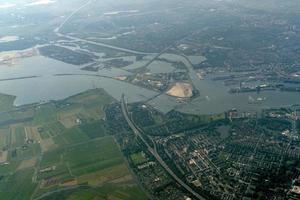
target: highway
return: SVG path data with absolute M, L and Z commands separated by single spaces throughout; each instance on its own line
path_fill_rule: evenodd
M 148 150 L 155 158 L 160 164 L 175 181 L 189 192 L 197 199 L 201 200 L 205 200 L 205 198 L 196 192 L 189 186 L 180 179 L 168 166 L 162 159 L 155 149 L 152 148 L 148 143 L 142 136 L 141 131 L 131 120 L 129 117 L 128 112 L 127 105 L 124 98 L 124 94 L 123 93 L 121 102 L 122 110 L 123 114 L 128 124 L 136 136 L 138 136 L 146 146 Z M 158 53 L 149 53 L 131 50 L 106 44 L 92 41 L 63 34 L 60 31 L 65 24 L 77 13 L 82 9 L 92 2 L 94 0 L 90 0 L 69 15 L 54 31 L 58 36 L 63 36 L 70 39 L 77 41 L 81 41 L 87 43 L 97 45 L 104 47 L 121 51 L 135 54 L 144 55 L 156 55 L 155 59 L 151 59 L 147 65 L 148 65 L 154 60 L 160 56 L 165 50 L 157 54 Z
M 91 3 L 95 1 L 96 0 L 88 0 L 87 2 L 74 11 L 68 16 L 66 18 L 62 23 L 60 23 L 58 27 L 54 29 L 54 33 L 58 36 L 60 37 L 64 37 L 72 40 L 84 42 L 86 43 L 100 46 L 116 50 L 129 53 L 140 55 L 157 55 L 157 53 L 150 53 L 138 51 L 133 50 L 115 46 L 99 42 L 96 42 L 80 38 L 76 37 L 61 33 L 61 30 L 68 21 L 75 15 Z
M 141 55 L 157 55 L 157 53 L 150 53 L 138 51 L 133 50 L 124 48 L 111 45 L 103 43 L 97 42 L 92 41 L 76 37 L 63 34 L 60 33 L 60 35 L 64 37 L 72 40 L 84 42 L 84 43 L 96 45 L 111 49 L 116 50 L 123 52 L 134 54 Z
M 196 192 L 189 186 L 180 179 L 168 166 L 163 160 L 160 156 L 155 150 L 155 149 L 150 146 L 147 141 L 143 138 L 140 128 L 135 125 L 133 121 L 130 119 L 128 111 L 126 101 L 125 103 L 124 93 L 122 96 L 121 102 L 122 112 L 128 124 L 136 136 L 139 137 L 146 146 L 148 150 L 155 158 L 159 163 L 175 181 L 189 192 L 197 199 L 201 200 L 205 200 L 205 198 Z
M 55 33 L 59 34 L 60 29 L 67 23 L 70 19 L 71 18 L 81 10 L 84 8 L 93 1 L 95 0 L 88 0 L 87 2 L 82 5 L 74 11 L 68 16 L 66 18 L 54 31 Z

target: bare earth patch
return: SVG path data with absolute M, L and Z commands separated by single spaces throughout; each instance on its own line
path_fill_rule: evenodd
M 79 124 L 77 122 L 78 117 L 74 115 L 69 115 L 71 116 L 67 116 L 60 118 L 59 117 L 59 122 L 61 122 L 65 128 L 71 128 Z
M 58 121 L 66 128 L 71 128 L 77 125 L 78 125 L 76 121 L 77 121 L 78 117 L 76 116 L 78 115 L 82 112 L 81 108 L 77 108 L 75 109 L 70 110 L 60 113 L 59 113 L 58 117 Z
M 27 134 L 28 139 L 31 139 L 35 141 L 36 142 L 40 142 L 42 140 L 38 131 L 38 126 L 35 126 L 31 127 L 25 127 L 25 131 Z
M 118 76 L 114 78 L 117 80 L 124 81 L 128 78 L 125 76 Z
M 0 151 L 0 164 L 3 163 L 5 163 L 7 160 L 8 152 L 6 151 Z
M 29 49 L 28 49 L 20 51 L 12 51 L 4 52 L 0 53 L 0 65 L 2 64 L 6 65 L 6 64 L 10 65 L 14 65 L 15 64 L 15 60 L 21 58 L 36 56 L 39 53 L 33 48 Z M 0 44 L 1 42 L 1 37 L 0 39 Z M 1 4 L 0 7 L 1 9 Z M 2 39 L 3 41 L 3 38 Z
M 130 173 L 125 164 L 122 164 L 106 169 L 91 173 L 87 174 L 85 174 L 79 177 L 78 180 L 79 183 L 83 183 L 88 182 L 89 185 L 95 185 L 93 186 L 104 184 L 102 183 L 109 182 L 113 182 L 115 179 L 115 181 L 120 183 L 123 182 L 127 182 L 133 179 Z
M 133 179 L 131 175 L 126 175 L 126 176 L 115 179 L 110 182 L 112 183 L 116 183 L 114 184 L 119 183 L 124 183 L 132 181 Z
M 20 170 L 30 168 L 35 166 L 37 159 L 36 157 L 26 160 L 23 160 L 19 166 L 17 170 Z
M 73 180 L 70 180 L 63 182 L 60 186 L 64 187 L 73 186 L 77 185 L 78 183 L 76 179 L 71 179 Z
M 193 86 L 191 84 L 187 83 L 182 83 L 178 82 L 174 84 L 171 88 L 166 94 L 172 96 L 182 98 L 187 98 L 192 97 L 193 93 Z
M 45 152 L 56 148 L 57 146 L 51 138 L 46 139 L 42 140 L 40 144 L 42 151 L 43 152 Z

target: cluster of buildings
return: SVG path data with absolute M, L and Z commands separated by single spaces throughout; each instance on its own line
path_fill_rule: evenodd
M 258 193 L 268 191 L 277 190 L 287 191 L 289 187 L 289 183 L 283 186 L 269 184 L 277 173 L 283 173 L 282 170 L 288 161 L 292 162 L 300 159 L 300 149 L 295 142 L 292 144 L 277 137 L 272 137 L 268 134 L 276 134 L 272 131 L 268 131 L 265 127 L 258 125 L 256 128 L 254 124 L 250 123 L 249 120 L 253 122 L 256 120 L 254 115 L 249 118 L 242 116 L 239 118 L 235 110 L 228 112 L 232 119 L 232 124 L 228 130 L 229 132 L 227 136 L 222 138 L 216 129 L 212 130 L 202 130 L 187 132 L 184 134 L 179 134 L 166 137 L 156 137 L 156 143 L 160 149 L 164 149 L 164 154 L 170 159 L 189 184 L 203 192 L 219 199 L 251 199 L 256 198 Z M 270 199 L 282 198 L 299 192 L 300 185 L 295 184 L 290 192 L 282 192 L 280 195 L 275 193 L 269 196 Z M 261 188 L 261 184 L 271 185 L 263 189 Z M 267 182 L 262 184 L 261 180 L 264 176 L 268 177 L 263 180 Z M 237 118 L 240 122 L 234 122 Z M 291 181 L 293 177 L 288 177 Z

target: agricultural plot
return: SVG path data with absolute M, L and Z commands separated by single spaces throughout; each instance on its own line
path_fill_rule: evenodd
M 115 100 L 102 89 L 94 89 L 96 90 L 92 90 L 76 95 L 71 97 L 66 100 L 68 102 L 83 105 L 85 105 L 89 107 L 94 107 L 95 105 L 99 105 L 103 106 L 108 104 L 114 101 Z
M 17 148 L 16 151 L 16 158 L 20 160 L 25 159 L 29 159 L 31 158 L 39 155 L 41 151 L 40 145 L 36 143 L 37 144 L 31 144 L 25 145 L 21 148 Z
M 1 113 L 0 118 L 0 124 L 1 126 L 15 124 L 21 123 L 33 120 L 34 112 L 33 108 L 29 108 L 24 110 L 20 110 L 9 112 L 7 112 Z
M 84 123 L 78 126 L 75 126 L 64 131 L 63 131 L 58 135 L 54 137 L 52 137 L 53 140 L 56 145 L 61 146 L 69 144 L 74 144 L 82 142 L 100 137 L 104 137 L 106 134 L 106 129 L 105 125 L 103 121 L 93 121 L 95 122 L 88 123 Z
M 65 152 L 65 157 L 64 161 L 69 163 L 69 165 L 73 174 L 80 175 L 90 172 L 96 171 L 100 169 L 108 168 L 122 163 L 124 162 L 123 158 L 115 142 L 112 137 L 106 137 L 90 142 L 70 147 Z
M 65 131 L 59 135 L 55 137 L 53 137 L 53 142 L 54 140 L 55 144 L 59 146 L 63 146 L 69 144 L 73 144 L 86 141 L 90 138 L 82 131 L 78 127 L 74 127 Z
M 40 124 L 47 123 L 50 121 L 55 121 L 57 118 L 57 108 L 51 103 L 47 104 L 45 104 L 41 106 L 36 107 L 35 112 L 34 118 L 33 122 L 38 125 Z
M 64 148 L 59 148 L 49 152 L 45 153 L 41 162 L 41 167 L 45 167 L 44 168 L 58 164 L 58 163 L 67 162 L 74 171 L 84 167 L 96 165 L 100 163 L 109 163 L 106 161 L 115 160 L 123 162 L 121 153 L 117 147 L 112 137 L 106 137 L 93 141 L 89 141 L 82 143 L 77 144 L 79 145 L 72 145 L 68 147 Z
M 133 179 L 128 170 L 127 166 L 125 164 L 121 164 L 112 167 L 97 171 L 92 173 L 86 174 L 83 175 L 78 177 L 78 183 L 87 183 L 90 185 L 94 185 L 94 186 L 109 182 L 112 183 L 133 182 Z
M 13 104 L 16 97 L 14 96 L 4 94 L 0 94 L 0 112 L 11 110 L 14 106 Z
M 26 133 L 28 138 L 31 140 L 36 141 L 34 142 L 39 143 L 42 139 L 39 133 L 38 128 L 37 126 L 28 126 L 30 127 L 25 127 L 25 133 Z
M 61 124 L 66 128 L 71 128 L 75 126 L 80 122 L 79 115 L 82 111 L 82 108 L 78 107 L 70 107 L 72 108 L 65 109 L 59 112 L 58 115 L 58 119 Z
M 44 152 L 45 152 L 55 149 L 57 146 L 54 142 L 52 138 L 46 138 L 48 139 L 44 139 L 40 141 L 41 151 Z
M 64 127 L 60 122 L 56 121 L 52 121 L 54 122 L 46 123 L 45 123 L 41 126 L 39 128 L 40 131 L 39 132 L 42 138 L 46 138 L 53 137 L 61 133 L 66 129 Z
M 25 169 L 27 170 L 22 170 L 18 171 L 12 175 L 8 176 L 5 176 L 0 182 L 0 195 L 1 199 L 4 199 L 11 200 L 9 199 L 18 200 L 30 199 L 31 195 L 34 190 L 36 186 L 36 184 L 32 182 L 32 178 L 34 171 L 33 169 Z
M 84 106 L 84 109 L 80 116 L 81 118 L 82 119 L 88 122 L 90 122 L 96 120 L 101 120 L 105 118 L 105 112 L 103 111 L 103 107 L 100 105 L 96 105 L 98 106 Z
M 45 184 L 40 188 L 44 193 L 44 190 L 48 190 L 70 184 L 86 184 L 95 186 L 104 184 L 105 183 L 118 184 L 127 183 L 134 184 L 134 181 L 126 165 L 122 155 L 117 145 L 111 136 L 101 138 L 76 144 L 66 146 L 47 152 L 43 155 L 38 174 L 38 179 Z
M 95 139 L 93 138 L 101 137 L 105 136 L 106 132 L 106 130 L 105 125 L 103 121 L 97 121 L 90 123 L 86 123 L 79 126 L 80 130 L 87 134 L 90 139 Z
M 10 138 L 11 146 L 14 147 L 19 147 L 23 145 L 25 143 L 26 137 L 25 131 L 23 127 L 18 125 L 15 125 L 10 127 L 10 135 L 11 133 Z
M 58 120 L 63 124 L 65 128 L 71 128 L 77 125 L 79 125 L 83 122 L 92 122 L 98 120 L 104 119 L 105 113 L 103 110 L 104 106 L 114 101 L 113 98 L 108 95 L 104 90 L 100 89 L 92 90 L 87 92 L 76 95 L 69 98 L 64 101 L 69 105 L 58 111 Z
M 60 149 L 56 149 L 48 152 L 44 154 L 41 161 L 40 166 L 41 169 L 49 167 L 62 162 L 62 161 L 64 150 L 63 148 L 58 148 Z
M 85 186 L 83 186 L 77 189 L 59 192 L 60 193 L 55 193 L 47 197 L 43 198 L 43 200 L 51 200 L 55 199 L 66 200 L 71 200 L 76 199 L 83 200 L 87 199 L 108 200 L 106 199 L 115 200 L 142 200 L 147 199 L 147 198 L 140 188 L 137 186 L 118 186 L 110 184 L 106 184 L 101 187 L 97 188 L 83 187 Z
M 84 93 L 71 97 L 67 100 L 66 100 L 70 105 L 62 109 L 58 112 L 58 120 L 63 124 L 65 128 L 71 128 L 77 125 L 79 125 L 83 122 L 91 122 L 95 120 L 99 120 L 104 119 L 105 115 L 105 113 L 103 110 L 104 106 L 112 102 L 113 100 L 111 97 L 107 96 L 107 95 L 104 91 L 100 90 L 94 90 L 90 91 L 86 92 L 88 93 Z M 106 95 L 104 96 L 101 95 Z
M 18 166 L 17 170 L 22 170 L 34 167 L 37 161 L 37 157 L 33 157 L 29 159 L 27 159 L 22 161 L 20 165 Z
M 4 175 L 2 176 L 4 176 L 11 173 L 11 174 L 15 172 L 19 166 L 22 161 L 18 160 L 9 160 L 9 164 L 0 165 L 0 176 Z
M 66 109 L 58 113 L 58 121 L 66 128 L 71 128 L 75 126 L 77 126 L 84 122 L 89 122 L 97 120 L 100 120 L 104 118 L 104 112 L 101 107 L 102 106 L 95 106 L 90 108 L 86 108 L 86 106 L 78 105 L 76 106 L 78 107 L 72 106 L 72 108 Z
M 5 163 L 7 160 L 8 155 L 8 151 L 0 151 L 0 164 Z
M 59 199 L 69 198 L 82 199 L 89 197 L 100 199 L 138 199 L 145 199 L 143 192 L 137 186 L 113 137 L 108 136 L 106 129 L 104 107 L 114 101 L 104 90 L 96 89 L 74 96 L 62 101 L 49 103 L 36 106 L 31 106 L 9 113 L 5 113 L 0 116 L 0 150 L 0 199 L 31 199 L 32 196 L 37 197 L 51 191 L 58 191 Z M 61 191 L 64 187 L 75 186 L 83 187 L 82 185 L 87 188 L 79 191 L 75 190 L 70 192 Z M 55 197 L 56 192 L 52 193 Z
M 8 145 L 9 141 L 9 130 L 6 128 L 0 128 L 0 151 Z
M 42 184 L 44 185 L 40 187 L 43 188 L 49 188 L 55 186 L 57 186 L 62 183 L 66 180 L 73 178 L 69 171 L 69 169 L 67 165 L 63 163 L 56 163 L 56 164 L 50 167 L 45 168 L 41 169 L 38 176 L 38 180 L 45 183 L 45 182 L 49 182 L 53 180 L 55 180 L 55 182 L 54 183 Z

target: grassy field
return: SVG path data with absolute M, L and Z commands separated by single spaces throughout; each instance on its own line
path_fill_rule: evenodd
M 11 174 L 15 172 L 19 166 L 21 162 L 22 161 L 17 160 L 13 160 L 7 165 L 0 165 L 0 176 L 2 175 L 6 175 Z
M 0 112 L 2 112 L 10 110 L 14 107 L 13 104 L 16 97 L 14 96 L 4 94 L 0 94 Z
M 39 155 L 41 151 L 41 148 L 39 144 L 27 144 L 29 145 L 25 145 L 27 146 L 23 148 L 18 148 L 17 151 L 17 159 L 26 159 L 34 157 Z
M 22 146 L 25 142 L 25 132 L 24 127 L 20 126 L 12 126 L 10 127 L 11 133 L 11 146 L 14 147 L 18 147 Z
M 70 176 L 78 177 L 87 174 L 96 172 L 101 170 L 108 169 L 112 168 L 119 165 L 124 164 L 124 161 L 122 155 L 117 146 L 113 138 L 109 136 L 103 138 L 91 141 L 88 141 L 74 145 L 59 148 L 45 153 L 40 164 L 40 169 L 45 169 L 45 168 L 54 166 L 57 168 L 50 172 L 40 174 L 39 179 L 51 178 L 53 177 Z M 127 169 L 127 174 L 129 173 Z
M 83 124 L 79 126 L 80 130 L 87 134 L 87 136 L 91 139 L 98 138 L 96 137 L 101 137 L 105 136 L 106 132 L 106 130 L 105 125 L 103 121 L 96 121 L 94 122 Z
M 35 113 L 33 122 L 36 124 L 40 124 L 47 123 L 51 121 L 55 121 L 57 118 L 57 109 L 54 104 L 50 103 L 49 104 L 45 104 L 41 106 L 39 106 L 35 109 Z
M 79 105 L 72 105 L 67 108 L 63 109 L 58 112 L 58 119 L 64 126 L 64 127 L 68 128 L 72 128 L 74 126 L 78 125 L 77 120 L 80 116 L 83 111 L 83 107 L 82 109 Z
M 2 128 L 0 128 L 0 149 L 2 149 L 8 144 L 9 140 L 9 129 L 4 127 Z
M 59 135 L 58 135 L 55 137 L 53 137 L 53 141 L 59 146 L 61 146 L 69 144 L 77 143 L 87 141 L 89 138 L 86 134 L 77 127 L 73 127 L 73 128 L 66 130 Z
M 132 178 L 130 174 L 129 173 L 127 166 L 123 163 L 118 165 L 117 165 L 90 173 L 86 174 L 84 174 L 78 177 L 78 183 L 81 184 L 87 183 L 90 185 L 98 185 L 102 184 L 106 182 L 112 181 L 116 182 L 117 181 L 122 181 L 122 179 L 125 181 L 132 181 Z
M 41 137 L 43 138 L 47 138 L 55 136 L 59 134 L 65 130 L 64 126 L 59 122 L 55 120 L 56 121 L 54 121 L 47 123 L 43 123 L 43 125 L 39 127 L 43 129 L 43 131 L 41 133 Z
M 60 192 L 44 199 L 125 199 L 145 199 L 145 196 L 135 182 L 129 170 L 121 152 L 113 137 L 108 135 L 106 129 L 104 107 L 114 101 L 104 90 L 96 89 L 70 97 L 64 100 L 40 105 L 27 107 L 23 109 L 0 115 L 0 122 L 6 124 L 0 127 L 0 148 L 9 148 L 7 164 L 0 164 L 0 199 L 30 199 L 32 195 L 37 197 L 49 191 L 53 191 L 61 189 L 67 186 L 80 184 L 88 187 L 84 189 Z M 9 105 L 4 101 L 0 103 L 0 111 L 3 104 Z M 0 100 L 3 98 L 0 94 Z
M 32 108 L 27 108 L 29 109 L 13 111 L 9 112 L 1 113 L 0 118 L 0 124 L 3 125 L 7 125 L 16 123 L 16 124 L 21 122 L 19 121 L 29 121 L 33 118 L 34 114 L 34 109 Z
M 105 113 L 103 110 L 104 106 L 114 101 L 114 99 L 107 94 L 104 90 L 100 89 L 96 89 L 92 90 L 70 97 L 62 102 L 66 103 L 64 104 L 69 104 L 69 106 L 64 107 L 58 111 L 57 116 L 58 120 L 67 128 L 71 128 L 74 126 L 79 125 L 78 120 L 86 122 L 92 122 L 96 120 L 100 120 L 105 117 Z
M 66 100 L 67 102 L 80 104 L 92 108 L 96 106 L 103 106 L 115 100 L 102 89 L 93 89 L 95 90 L 90 90 L 86 92 L 75 95 L 71 97 Z
M 66 144 L 59 148 L 45 153 L 40 164 L 40 170 L 55 166 L 55 169 L 45 173 L 39 173 L 38 180 L 48 180 L 50 179 L 55 180 L 55 184 L 47 186 L 49 188 L 43 188 L 37 193 L 39 194 L 59 188 L 67 182 L 74 184 L 86 184 L 94 187 L 108 183 L 116 186 L 113 187 L 123 186 L 120 189 L 124 190 L 124 194 L 126 196 L 130 197 L 130 191 L 135 185 L 133 178 L 117 145 L 113 137 L 109 136 L 105 136 L 105 137 L 84 141 L 80 143 L 68 145 Z M 133 186 L 126 189 L 126 191 L 123 187 L 128 184 Z M 117 192 L 113 195 L 122 196 L 123 192 L 119 193 Z M 114 191 L 109 191 L 112 196 Z
M 108 200 L 106 199 L 113 200 L 143 200 L 147 199 L 147 198 L 143 192 L 141 191 L 139 187 L 135 186 L 119 186 L 108 184 L 106 184 L 101 187 L 97 188 L 83 188 L 60 192 L 47 197 L 42 199 L 43 200 L 58 200 L 56 199 L 63 200 Z
M 147 162 L 147 160 L 143 154 L 142 152 L 138 152 L 140 153 L 131 154 L 130 157 L 132 161 L 134 164 L 135 165 L 137 165 Z
M 32 193 L 36 186 L 36 184 L 32 183 L 32 178 L 34 171 L 33 169 L 28 169 L 24 170 L 21 170 L 17 172 L 12 175 L 4 177 L 4 180 L 0 181 L 0 198 L 4 200 L 21 200 L 30 199 Z
M 51 166 L 57 164 L 61 162 L 61 156 L 62 156 L 64 152 L 64 148 L 58 148 L 60 149 L 56 149 L 48 152 L 44 154 L 42 159 L 41 161 L 40 168 L 45 168 L 49 166 Z
M 80 175 L 90 172 L 92 172 L 119 164 L 123 163 L 124 161 L 121 154 L 112 137 L 106 137 L 99 140 L 97 140 L 83 144 L 78 145 L 68 148 L 65 152 L 65 156 L 64 161 L 68 163 L 70 167 L 73 174 Z

